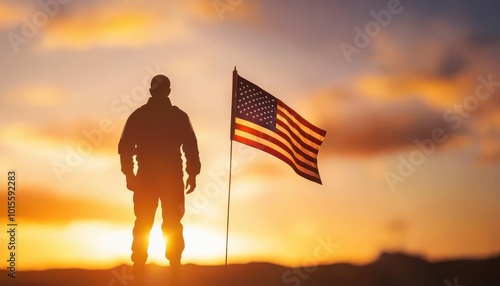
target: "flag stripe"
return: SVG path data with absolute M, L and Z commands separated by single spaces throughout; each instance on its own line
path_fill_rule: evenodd
M 320 145 L 324 138 L 322 135 L 317 133 L 310 129 L 295 118 L 294 119 L 293 114 L 291 114 L 285 109 L 280 105 L 278 105 L 278 113 L 277 115 L 282 117 L 286 119 L 286 123 L 287 123 L 295 128 L 299 131 L 301 135 L 305 137 L 319 145 Z
M 296 131 L 296 129 L 281 120 L 280 116 L 278 116 L 278 119 L 276 123 L 276 128 L 278 133 L 281 132 L 287 136 L 288 136 L 292 138 L 305 149 L 309 151 L 309 152 L 313 154 L 311 156 L 315 157 L 319 149 L 319 145 L 316 144 L 308 140 Z
M 316 158 L 306 159 L 301 153 L 299 149 L 297 153 L 289 142 L 281 136 L 276 134 L 269 130 L 253 123 L 236 117 L 236 129 L 241 130 L 245 132 L 261 138 L 270 142 L 278 146 L 283 150 L 286 150 L 292 157 L 295 165 L 300 166 L 304 168 L 310 169 L 312 171 L 316 171 L 317 167 Z
M 285 104 L 285 103 L 278 99 L 277 98 L 279 107 L 281 107 L 285 110 L 286 110 L 290 118 L 291 118 L 301 123 L 301 125 L 312 131 L 320 136 L 322 136 L 317 139 L 323 140 L 325 135 L 326 135 L 326 131 L 319 128 L 315 126 L 309 122 L 292 109 Z
M 279 146 L 270 141 L 266 140 L 255 135 L 250 133 L 247 133 L 241 130 L 236 130 L 235 134 L 242 138 L 248 139 L 247 141 L 241 143 L 245 143 L 249 145 L 257 143 L 261 146 L 265 146 L 267 147 L 265 151 L 275 156 L 276 156 L 276 152 L 287 158 L 286 163 L 289 165 L 298 173 L 309 174 L 307 175 L 319 178 L 319 174 L 318 174 L 313 170 L 311 170 L 295 163 L 292 155 L 284 150 Z M 259 138 L 262 140 L 257 139 Z
M 304 142 L 301 142 L 293 132 L 286 126 L 282 126 L 277 124 L 276 129 L 277 127 L 277 131 L 275 132 L 288 141 L 298 150 L 295 151 L 302 153 L 304 157 L 306 157 L 310 160 L 314 159 L 315 158 L 317 154 L 317 150 L 307 145 L 304 145 Z
M 280 159 L 290 166 L 296 173 L 305 178 L 321 184 L 317 161 L 317 154 L 327 132 L 310 123 L 281 101 L 254 84 L 234 73 L 233 88 L 234 93 L 232 112 L 232 139 L 264 151 Z
M 301 172 L 296 168 L 294 166 L 289 160 L 286 156 L 271 148 L 267 146 L 252 140 L 247 139 L 236 134 L 237 130 L 235 131 L 234 140 L 235 140 L 242 143 L 247 145 L 258 149 L 268 153 L 276 157 L 284 162 L 290 166 L 296 173 L 302 177 L 314 182 L 316 182 L 320 184 L 322 184 L 321 180 L 315 172 L 313 175 L 311 175 Z
M 293 159 L 292 155 L 284 150 L 279 146 L 270 141 L 266 140 L 261 137 L 256 136 L 250 133 L 245 132 L 239 129 L 236 129 L 235 134 L 235 140 L 257 148 L 279 158 L 293 168 L 296 173 L 302 176 L 306 176 L 310 179 L 313 178 L 317 181 L 320 180 L 319 174 L 307 169 L 302 166 L 295 163 Z
M 322 140 L 319 140 L 312 135 L 318 135 L 316 134 L 306 133 L 302 128 L 301 130 L 302 125 L 297 125 L 294 121 L 285 114 L 282 114 L 280 110 L 278 110 L 277 117 L 278 120 L 277 123 L 278 124 L 289 127 L 298 138 L 302 138 L 299 140 L 302 141 L 306 144 L 309 145 L 315 149 L 318 149 L 322 142 Z

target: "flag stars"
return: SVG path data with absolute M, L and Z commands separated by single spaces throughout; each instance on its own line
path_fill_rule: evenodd
M 252 85 L 247 85 L 241 82 L 240 83 L 238 94 L 237 114 L 243 118 L 261 126 L 272 129 L 276 121 L 275 117 L 276 107 L 274 97 L 261 90 L 257 87 Z

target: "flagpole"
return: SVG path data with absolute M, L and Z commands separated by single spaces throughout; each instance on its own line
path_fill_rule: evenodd
M 227 213 L 226 230 L 225 253 L 225 271 L 227 270 L 228 252 L 228 248 L 229 226 L 230 202 L 231 189 L 232 173 L 232 156 L 234 132 L 234 123 L 235 119 L 234 115 L 235 103 L 237 80 L 238 74 L 237 74 L 236 65 L 233 72 L 232 94 L 231 107 L 231 118 L 230 123 L 231 121 L 230 130 L 230 151 L 229 162 L 230 160 L 229 169 L 228 195 Z

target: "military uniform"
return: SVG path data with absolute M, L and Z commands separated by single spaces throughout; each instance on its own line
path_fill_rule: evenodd
M 201 167 L 196 137 L 187 114 L 177 107 L 172 105 L 169 98 L 165 97 L 151 97 L 146 104 L 139 108 L 131 114 L 126 123 L 118 147 L 120 156 L 122 172 L 127 175 L 128 187 L 134 191 L 133 200 L 136 219 L 133 231 L 132 258 L 134 265 L 144 265 L 148 257 L 149 234 L 152 227 L 159 199 L 161 203 L 163 221 L 162 228 L 163 233 L 167 240 L 166 257 L 171 263 L 179 263 L 184 249 L 183 228 L 181 221 L 184 214 L 184 191 L 182 149 L 186 159 L 186 171 L 189 176 L 196 176 L 200 171 Z M 133 174 L 134 164 L 133 158 L 135 154 L 138 165 L 137 176 Z M 129 183 L 129 178 L 134 181 Z

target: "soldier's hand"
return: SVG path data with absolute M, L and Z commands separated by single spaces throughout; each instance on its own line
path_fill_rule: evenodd
M 132 191 L 133 191 L 137 190 L 138 186 L 138 180 L 136 176 L 133 173 L 126 175 L 127 190 L 128 189 Z
M 185 193 L 188 194 L 189 194 L 193 192 L 196 187 L 196 177 L 191 175 L 187 178 L 186 185 L 186 189 L 188 189 L 189 190 Z

